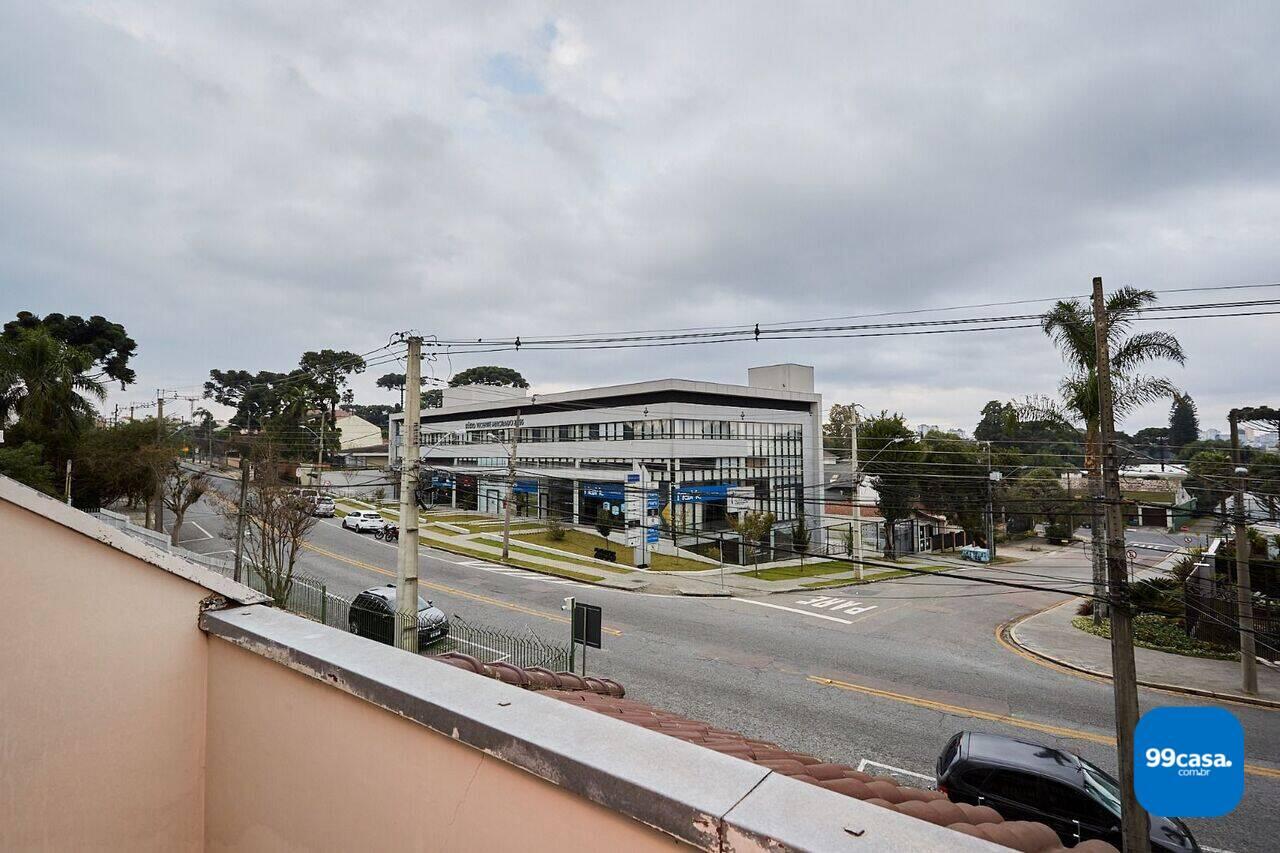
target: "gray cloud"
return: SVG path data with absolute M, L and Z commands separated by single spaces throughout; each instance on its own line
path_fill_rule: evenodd
M 139 388 L 198 386 L 210 367 L 285 368 L 307 347 L 373 348 L 406 326 L 451 337 L 764 322 L 1082 294 L 1092 275 L 1156 289 L 1273 280 L 1280 218 L 1280 72 L 1271 60 L 1280 13 L 1264 4 L 1080 6 L 893 4 L 758 6 L 491 4 L 427 10 L 417 3 L 148 5 L 120 2 L 0 8 L 0 309 L 108 314 L 139 339 Z M 904 410 L 912 420 L 972 426 L 985 400 L 1052 390 L 1061 368 L 1047 340 L 1033 330 L 992 334 L 520 355 L 502 359 L 547 388 L 670 374 L 740 381 L 748 364 L 784 360 L 814 363 L 827 396 Z M 1269 317 L 1172 323 L 1192 354 L 1188 368 L 1170 373 L 1198 399 L 1206 422 L 1268 390 L 1244 364 L 1275 364 L 1280 352 Z M 1160 406 L 1133 419 L 1135 425 L 1162 420 Z

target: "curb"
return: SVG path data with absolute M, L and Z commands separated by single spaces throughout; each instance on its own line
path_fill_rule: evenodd
M 1101 680 L 1113 681 L 1110 673 L 1081 666 L 1025 646 L 1017 639 L 1016 630 L 1021 623 L 1054 609 L 1076 601 L 1071 599 L 1003 623 L 996 630 L 997 638 L 1004 641 L 1024 655 L 1046 662 L 1050 665 Z M 1173 693 L 1200 697 L 1276 710 L 1280 710 L 1280 701 L 1231 693 L 1224 693 L 1181 685 L 1146 680 L 1139 678 L 1136 683 L 1142 687 Z

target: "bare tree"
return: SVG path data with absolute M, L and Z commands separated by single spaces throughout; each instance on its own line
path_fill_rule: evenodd
M 255 476 L 247 491 L 243 509 L 245 524 L 243 556 L 250 568 L 262 583 L 262 591 L 282 607 L 287 604 L 292 588 L 295 565 L 307 535 L 317 522 L 310 503 L 306 498 L 293 494 L 294 486 L 280 479 L 274 451 L 269 445 L 262 445 L 254 449 L 252 470 Z M 229 523 L 234 525 L 237 518 L 236 507 L 229 506 L 223 511 Z
M 174 514 L 174 522 L 171 531 L 171 544 L 177 545 L 186 513 L 209 489 L 211 484 L 205 473 L 184 467 L 179 460 L 162 451 L 155 454 L 152 464 L 156 474 L 155 481 L 159 483 L 160 498 L 164 506 Z

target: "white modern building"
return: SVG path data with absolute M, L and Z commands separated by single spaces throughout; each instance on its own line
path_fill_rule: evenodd
M 746 385 L 665 379 L 557 393 L 529 395 L 525 389 L 473 386 L 444 389 L 443 408 L 425 409 L 421 417 L 421 479 L 434 504 L 499 513 L 506 495 L 509 458 L 514 444 L 516 514 L 593 524 L 601 508 L 617 518 L 619 525 L 674 531 L 678 545 L 730 530 L 730 515 L 752 509 L 774 513 L 776 541 L 785 541 L 801 512 L 816 541 L 822 513 L 821 396 L 814 392 L 813 368 L 795 363 L 750 368 Z M 391 465 L 400 464 L 404 415 L 390 416 Z

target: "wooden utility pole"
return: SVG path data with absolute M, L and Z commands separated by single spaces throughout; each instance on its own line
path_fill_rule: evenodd
M 402 431 L 401 485 L 399 523 L 397 589 L 397 623 L 403 623 L 397 637 L 397 647 L 416 653 L 418 649 L 417 601 L 418 597 L 418 550 L 419 544 L 418 509 L 416 496 L 420 458 L 419 448 L 421 387 L 421 338 L 414 336 L 407 339 L 407 357 L 404 416 Z M 407 619 L 401 619 L 407 614 L 412 616 Z
M 1237 608 L 1241 662 L 1242 688 L 1246 694 L 1256 695 L 1258 689 L 1252 594 L 1249 555 L 1250 547 L 1244 505 L 1246 486 L 1247 470 L 1242 464 L 1239 437 L 1239 412 L 1233 409 L 1229 414 L 1232 460 L 1235 471 L 1234 518 Z
M 237 514 L 237 522 L 234 563 L 234 579 L 237 583 L 242 582 L 242 570 L 243 544 L 246 521 L 245 509 L 247 498 L 250 474 L 250 461 L 242 449 L 240 459 L 240 487 Z
M 856 403 L 850 403 L 849 407 L 851 415 L 851 464 L 852 492 L 851 511 L 856 543 L 856 579 L 860 581 L 864 579 L 864 556 L 860 509 L 860 477 L 858 451 L 858 437 L 859 417 Z
M 322 481 L 322 472 L 324 445 L 325 413 L 321 407 L 318 440 L 317 458 L 315 472 L 315 486 L 318 498 Z
M 519 408 L 515 415 L 515 423 L 512 429 L 512 438 L 509 451 L 509 455 L 506 499 L 504 509 L 504 521 L 502 558 L 505 562 L 509 557 L 510 531 L 516 473 L 516 457 L 521 421 Z
M 158 532 L 164 533 L 163 516 L 163 499 L 162 495 L 163 485 L 162 466 L 156 465 L 153 519 L 153 529 Z M 158 454 L 164 441 L 164 422 L 163 391 L 157 390 L 156 442 L 156 449 Z
M 1122 836 L 1124 853 L 1150 850 L 1147 813 L 1138 802 L 1134 786 L 1134 739 L 1139 713 L 1125 547 L 1118 460 L 1114 436 L 1113 394 L 1109 349 L 1109 327 L 1101 277 L 1093 278 L 1093 307 L 1096 353 L 1095 357 L 1100 411 L 1100 446 L 1102 457 L 1106 558 L 1111 621 L 1110 627 L 1117 752 L 1120 781 Z

